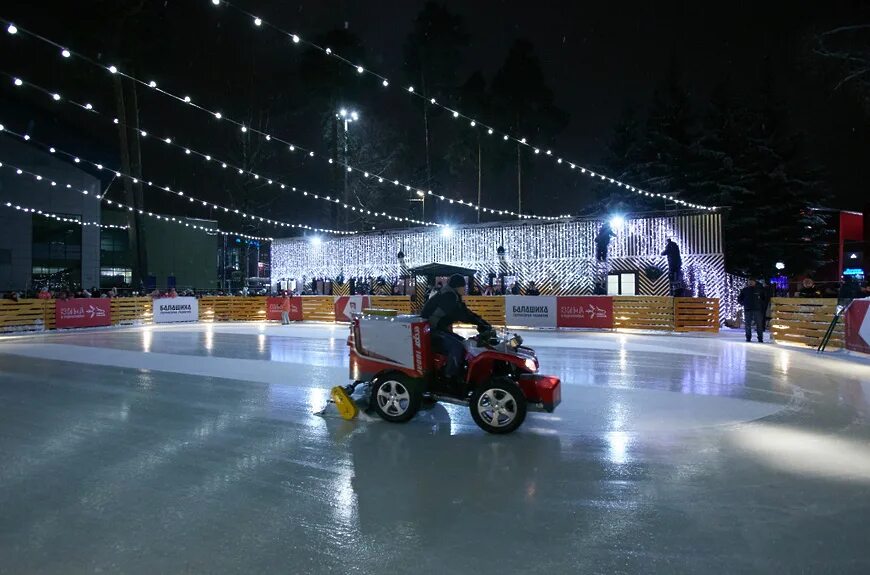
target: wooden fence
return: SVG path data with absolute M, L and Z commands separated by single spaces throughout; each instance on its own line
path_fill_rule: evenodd
M 817 347 L 824 336 L 836 312 L 837 298 L 773 298 L 771 302 L 773 306 L 770 330 L 775 341 L 779 343 L 791 343 Z M 837 325 L 828 344 L 828 348 L 842 348 L 844 344 L 844 324 L 842 320 Z
M 674 330 L 674 298 L 666 296 L 613 296 L 613 305 L 614 327 L 647 330 L 661 330 L 670 331 Z
M 396 310 L 399 314 L 412 314 L 412 309 L 411 300 L 409 296 L 370 296 L 369 300 L 371 308 Z
M 719 331 L 719 298 L 699 298 L 677 297 L 674 301 L 674 330 L 678 332 L 708 332 L 715 333 Z
M 465 298 L 466 303 L 470 310 L 478 314 L 486 321 L 492 325 L 497 326 L 505 325 L 506 321 L 505 297 L 469 296 Z
M 633 296 L 614 296 L 613 301 L 614 327 L 647 330 L 717 332 L 719 324 L 718 299 Z M 781 308 L 778 324 L 783 328 L 773 330 L 775 334 L 803 335 L 809 344 L 823 334 L 833 310 L 836 300 L 785 300 Z M 55 300 L 32 300 L 15 302 L 0 299 L 0 332 L 25 331 L 38 331 L 55 328 Z M 261 321 L 266 319 L 266 297 L 245 297 L 207 296 L 199 299 L 199 317 L 201 321 Z M 153 322 L 153 302 L 149 297 L 134 298 L 116 298 L 111 301 L 111 319 L 114 326 Z M 469 308 L 493 325 L 506 325 L 505 297 L 467 296 L 466 301 Z M 302 298 L 303 319 L 307 321 L 335 322 L 334 301 L 333 296 L 306 296 Z M 370 296 L 369 307 L 395 310 L 402 314 L 413 313 L 411 298 L 399 296 Z M 839 328 L 832 343 L 842 346 L 842 328 Z M 798 318 L 802 319 L 799 324 L 786 324 Z M 799 312 L 792 308 L 798 303 Z
M 138 297 L 134 298 L 115 298 L 111 300 L 111 320 L 113 325 L 143 323 L 151 323 L 153 319 L 153 299 L 146 297 Z M 51 328 L 54 329 L 53 318 Z M 51 313 L 52 318 L 55 316 Z
M 50 328 L 47 325 L 49 321 L 54 325 L 54 300 L 48 300 L 30 299 L 17 302 L 10 300 L 0 300 L 0 332 L 33 331 L 39 331 Z
M 303 320 L 308 321 L 335 322 L 334 299 L 332 296 L 306 296 L 302 297 L 303 305 Z

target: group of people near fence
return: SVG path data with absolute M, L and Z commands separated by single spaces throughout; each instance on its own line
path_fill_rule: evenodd
M 750 278 L 746 286 L 741 291 L 738 297 L 738 303 L 743 307 L 745 335 L 747 343 L 752 340 L 752 329 L 754 325 L 758 343 L 763 341 L 763 334 L 771 317 L 771 297 L 791 295 L 787 293 L 781 293 L 773 283 L 766 285 L 765 279 Z M 794 297 L 803 298 L 837 298 L 840 305 L 846 305 L 854 299 L 870 297 L 870 285 L 863 284 L 852 278 L 847 276 L 840 283 L 838 288 L 821 288 L 810 278 L 805 278 L 801 281 L 800 286 L 794 293 Z

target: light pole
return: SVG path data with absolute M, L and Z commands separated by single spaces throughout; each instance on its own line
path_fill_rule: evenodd
M 347 168 L 349 164 L 349 152 L 348 148 L 349 136 L 349 126 L 352 122 L 359 121 L 359 115 L 356 111 L 348 110 L 342 107 L 336 115 L 336 118 L 344 123 L 344 179 L 343 204 L 349 204 L 348 187 L 348 172 Z M 349 224 L 349 214 L 345 210 L 345 227 L 347 228 Z

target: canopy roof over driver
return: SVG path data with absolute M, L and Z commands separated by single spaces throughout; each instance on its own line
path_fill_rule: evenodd
M 431 263 L 425 265 L 416 267 L 409 270 L 410 274 L 416 276 L 439 277 L 444 277 L 458 274 L 466 277 L 475 275 L 476 270 L 452 265 L 436 263 Z

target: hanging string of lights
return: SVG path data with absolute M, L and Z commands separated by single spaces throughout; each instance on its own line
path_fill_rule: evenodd
M 481 131 L 496 140 L 518 144 L 532 151 L 533 155 L 546 157 L 560 166 L 564 166 L 571 170 L 579 169 L 581 173 L 635 193 L 641 196 L 664 199 L 689 208 L 713 211 L 718 207 L 687 202 L 668 194 L 650 192 L 582 166 L 576 162 L 569 161 L 550 149 L 533 144 L 524 137 L 512 135 L 503 130 L 498 129 L 446 105 L 420 92 L 412 85 L 402 86 L 401 91 L 410 96 L 419 99 L 426 105 L 446 110 L 453 119 L 464 123 L 469 129 Z M 298 34 L 287 31 L 226 0 L 210 0 L 215 7 L 225 6 L 243 15 L 252 22 L 256 28 L 268 28 L 288 39 L 295 45 L 306 46 L 315 49 L 327 58 L 353 68 L 360 76 L 371 78 L 381 85 L 385 91 L 392 85 L 387 77 L 337 53 L 330 48 L 305 39 Z
M 256 134 L 268 142 L 284 146 L 290 153 L 301 152 L 311 158 L 319 158 L 329 164 L 340 166 L 350 173 L 357 173 L 380 184 L 404 187 L 407 192 L 413 192 L 419 197 L 429 197 L 450 204 L 457 204 L 474 210 L 496 215 L 516 217 L 522 219 L 553 221 L 570 218 L 570 215 L 550 216 L 517 213 L 511 210 L 500 210 L 479 205 L 472 202 L 448 197 L 429 190 L 424 190 L 398 179 L 392 179 L 382 174 L 372 174 L 366 170 L 340 160 L 316 154 L 314 150 L 250 126 L 241 121 L 231 118 L 220 111 L 208 108 L 196 102 L 188 95 L 181 96 L 158 86 L 155 80 L 145 81 L 121 70 L 115 65 L 106 66 L 87 56 L 64 47 L 53 41 L 26 29 L 15 27 L 15 34 L 20 32 L 61 50 L 61 54 L 63 58 L 76 57 L 112 75 L 119 75 L 172 99 L 208 114 L 218 121 L 226 122 L 238 127 L 242 133 Z M 55 101 L 62 101 L 62 96 L 55 92 L 48 92 Z M 13 24 L 0 17 L 0 21 L 7 25 L 7 33 Z M 21 79 L 16 77 L 13 81 Z
M 302 229 L 310 231 L 342 235 L 349 235 L 355 232 L 325 229 L 301 224 L 292 224 L 242 212 L 237 209 L 232 209 L 215 203 L 211 203 L 186 194 L 186 192 L 173 190 L 168 186 L 155 185 L 152 181 L 142 181 L 148 188 L 154 188 L 172 196 L 186 199 L 190 203 L 221 210 L 225 213 L 230 213 L 252 221 L 270 224 L 279 227 L 285 227 Z M 75 164 L 84 163 L 90 165 L 101 171 L 105 169 L 114 173 L 116 178 L 125 178 L 135 183 L 139 183 L 138 179 L 128 174 L 109 168 L 105 168 L 102 164 L 88 160 L 77 155 L 33 139 L 27 134 L 19 133 L 9 129 L 0 122 L 0 133 L 17 137 L 34 145 L 39 146 L 53 154 L 65 156 L 73 160 Z
M 208 164 L 235 172 L 242 177 L 249 177 L 255 180 L 265 181 L 267 185 L 275 184 L 283 190 L 290 190 L 294 192 L 301 192 L 304 196 L 339 205 L 345 209 L 363 214 L 398 222 L 410 223 L 427 226 L 437 226 L 441 224 L 400 216 L 395 216 L 386 212 L 372 212 L 363 208 L 342 203 L 339 199 L 314 193 L 261 175 L 192 148 L 178 144 L 176 139 L 170 136 L 154 138 L 186 155 L 200 157 Z M 57 93 L 19 77 L 15 77 L 5 72 L 0 71 L 0 75 L 10 78 L 16 87 L 29 87 L 49 96 L 56 102 L 69 104 L 90 114 L 109 119 L 109 115 L 98 111 L 91 103 L 81 103 L 74 100 L 62 97 Z M 138 131 L 115 117 L 111 117 L 112 123 L 133 132 Z M 140 125 L 138 130 L 140 137 L 144 138 L 154 133 L 145 129 Z M 314 230 L 340 234 L 355 233 L 344 231 Z M 263 220 L 269 223 L 279 224 L 270 220 Z
M 103 229 L 129 229 L 126 225 L 103 224 L 96 222 L 90 222 L 68 217 L 58 215 L 51 212 L 45 212 L 34 208 L 30 208 L 9 202 L 4 202 L 3 206 L 7 208 L 12 209 L 26 213 L 36 214 L 46 218 L 64 222 L 75 223 L 85 227 L 91 226 Z
M 12 164 L 0 162 L 0 169 L 7 169 L 13 171 L 20 176 L 28 175 L 37 181 L 53 187 L 62 186 L 71 191 L 80 191 L 82 195 L 92 198 L 99 202 L 104 202 L 110 206 L 115 206 L 123 210 L 130 212 L 138 211 L 138 213 L 161 221 L 176 223 L 183 226 L 212 234 L 216 234 L 253 240 L 272 241 L 273 238 L 256 236 L 235 232 L 230 232 L 186 222 L 184 217 L 165 216 L 142 210 L 135 210 L 132 206 L 106 198 L 104 194 L 91 194 L 85 189 L 78 190 L 70 183 L 63 185 L 54 180 Z

